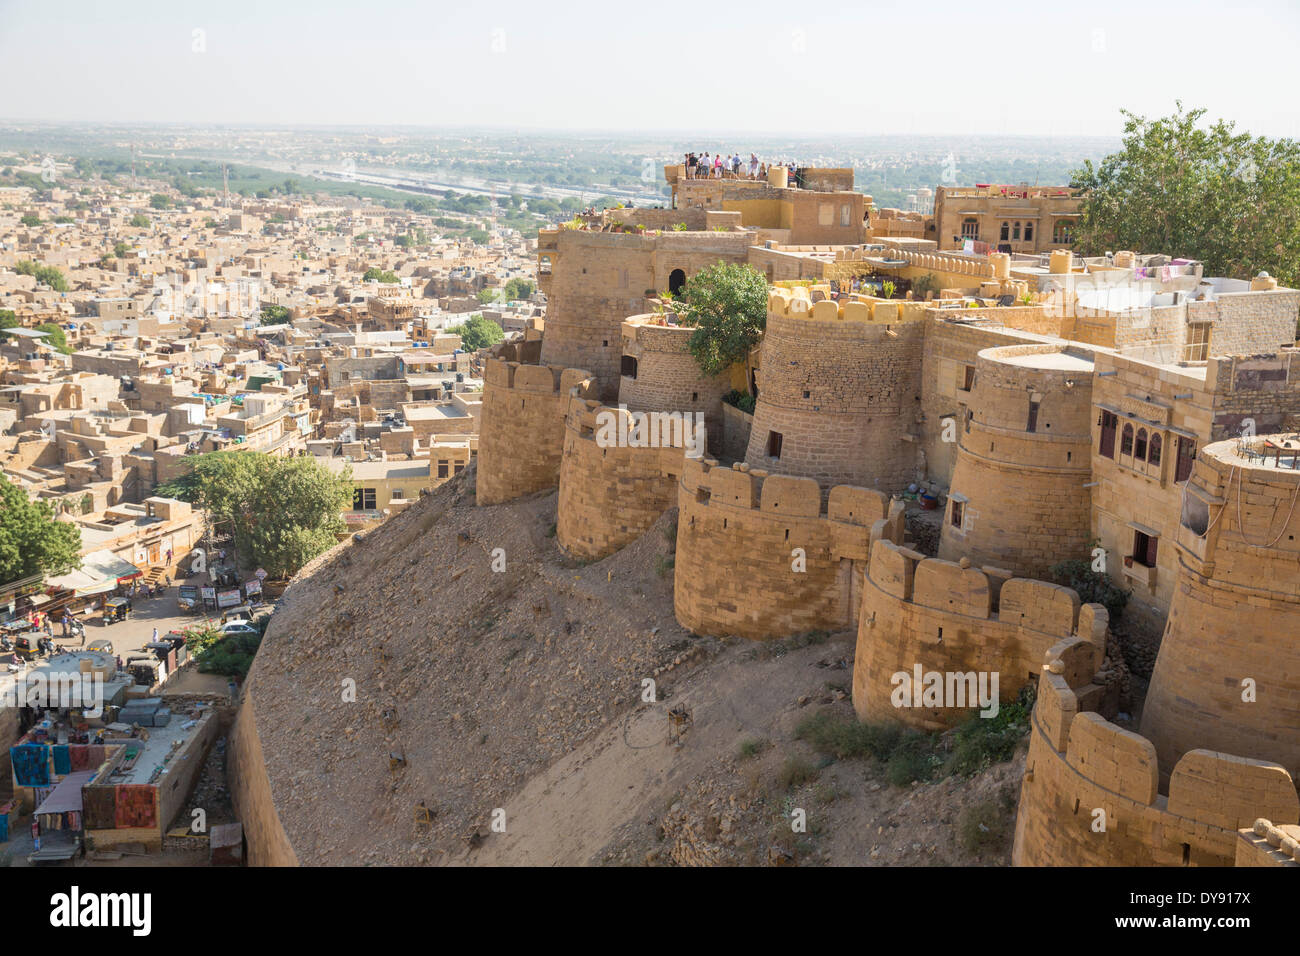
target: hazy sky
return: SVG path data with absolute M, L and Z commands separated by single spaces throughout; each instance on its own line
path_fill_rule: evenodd
M 762 131 L 788 134 L 977 133 L 1120 135 L 1120 106 L 1153 116 L 1172 112 L 1176 97 L 1261 135 L 1300 137 L 1297 79 L 1300 75 L 1300 1 L 1265 2 L 1020 2 L 769 2 L 737 0 L 678 3 L 559 0 L 433 2 L 242 0 L 0 0 L 0 116 L 8 118 L 124 122 L 461 125 L 565 129 Z

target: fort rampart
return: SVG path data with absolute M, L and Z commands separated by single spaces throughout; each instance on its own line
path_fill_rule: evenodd
M 1300 821 L 1300 802 L 1291 775 L 1279 764 L 1203 749 L 1188 750 L 1168 772 L 1168 786 L 1161 790 L 1161 768 L 1154 744 L 1144 736 L 1123 729 L 1087 709 L 1087 699 L 1096 695 L 1088 664 L 1093 658 L 1093 649 L 1076 637 L 1048 651 L 1031 722 L 1030 744 L 1016 824 L 1012 861 L 1018 865 L 1112 866 L 1233 865 L 1239 831 L 1261 817 L 1287 825 Z
M 820 629 L 835 630 L 852 626 L 860 597 L 861 579 L 873 538 L 902 541 L 902 504 L 872 489 L 843 485 L 831 487 L 825 505 L 818 483 L 808 478 L 770 474 L 739 463 L 731 469 L 717 466 L 717 461 L 685 459 L 680 482 L 675 581 L 675 611 L 680 624 L 704 635 L 734 635 L 759 639 L 781 637 Z
M 979 569 L 940 559 L 925 559 L 918 553 L 885 540 L 874 542 L 863 589 L 853 684 L 854 707 L 863 720 L 898 720 L 922 730 L 941 730 L 965 720 L 975 706 L 895 707 L 892 698 L 897 673 L 913 674 L 918 664 L 924 672 L 997 674 L 1001 702 L 1013 701 L 1021 689 L 1037 679 L 1045 652 L 1061 640 L 1077 635 L 1101 662 L 1105 652 L 1108 616 L 1102 605 L 1082 604 L 1074 590 L 1039 580 L 1015 578 L 994 568 Z
M 564 442 L 564 419 L 570 395 L 584 397 L 595 392 L 596 381 L 586 370 L 548 366 L 531 366 L 489 358 L 486 363 L 475 497 L 479 505 L 494 505 L 557 485 Z

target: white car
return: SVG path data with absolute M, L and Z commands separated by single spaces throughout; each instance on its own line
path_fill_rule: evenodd
M 242 635 L 259 636 L 260 632 L 258 628 L 250 622 L 242 620 L 233 620 L 219 626 L 219 630 L 226 635 Z

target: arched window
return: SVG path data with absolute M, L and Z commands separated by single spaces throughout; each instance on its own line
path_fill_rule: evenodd
M 963 220 L 961 228 L 961 238 L 979 239 L 979 226 L 978 219 L 972 217 L 968 217 Z
M 1121 447 L 1121 455 L 1130 455 L 1133 453 L 1134 431 L 1132 424 L 1126 424 L 1122 430 Z
M 1026 222 L 1024 230 L 1024 238 L 1026 242 L 1033 240 L 1034 223 L 1030 222 Z
M 1144 429 L 1138 429 L 1134 454 L 1137 459 L 1146 461 L 1147 451 L 1147 440 L 1148 436 L 1147 431 Z
M 1053 236 L 1053 243 L 1058 244 L 1073 244 L 1073 230 L 1076 221 L 1071 219 L 1062 219 L 1056 221 L 1054 225 Z
M 686 284 L 686 275 L 682 269 L 675 269 L 670 273 L 669 280 L 669 291 L 674 295 L 680 293 Z
M 1153 433 L 1151 436 L 1148 451 L 1147 460 L 1149 464 L 1158 466 L 1161 462 L 1162 444 L 1162 439 L 1160 433 Z
M 1020 240 L 1021 236 L 1021 223 L 1018 221 L 1014 223 L 1012 237 L 1013 240 Z
M 1005 221 L 1001 223 L 1000 232 L 1000 240 L 1005 241 L 1009 239 L 1009 223 Z

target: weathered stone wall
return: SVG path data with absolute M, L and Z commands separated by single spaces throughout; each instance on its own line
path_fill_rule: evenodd
M 601 384 L 600 398 L 607 401 L 616 399 L 622 350 L 621 325 L 626 318 L 648 312 L 648 299 L 670 286 L 672 272 L 681 269 L 687 280 L 701 268 L 720 262 L 744 262 L 753 236 L 742 232 L 668 232 L 657 235 L 639 235 L 562 229 L 547 238 L 551 269 L 547 283 L 548 309 L 541 351 L 541 363 L 589 369 Z
M 1091 413 L 1092 362 L 1090 354 L 1055 345 L 1025 345 L 985 350 L 978 357 L 967 422 L 960 430 L 959 448 L 941 533 L 939 556 L 951 560 L 967 556 L 973 564 L 998 566 L 1025 577 L 1046 577 L 1049 566 L 1066 558 L 1087 556 L 1090 537 Z
M 924 477 L 946 487 L 950 485 L 957 457 L 958 441 L 972 395 L 966 385 L 969 370 L 972 378 L 979 352 L 986 348 L 1027 343 L 1035 339 L 1015 329 L 970 323 L 964 309 L 954 317 L 951 310 L 929 309 L 925 326 L 921 378 L 921 420 L 915 427 L 916 438 L 923 455 Z M 969 310 L 976 318 L 1012 310 Z M 945 419 L 952 419 L 953 425 L 945 427 Z M 945 430 L 951 439 L 945 441 Z
M 658 325 L 654 316 L 641 316 L 623 323 L 621 331 L 623 355 L 636 361 L 635 375 L 620 375 L 618 402 L 633 411 L 662 411 L 704 415 L 710 453 L 720 453 L 723 445 L 722 399 L 731 389 L 731 380 L 727 374 L 709 376 L 704 374 L 689 350 L 688 343 L 695 329 L 686 327 Z
M 758 379 L 758 395 L 746 461 L 752 466 L 816 479 L 824 492 L 838 483 L 894 492 L 918 476 L 917 443 L 905 439 L 911 434 L 921 407 L 921 358 L 924 329 L 922 304 L 861 298 L 857 301 L 809 300 L 805 288 L 772 291 Z M 782 437 L 779 457 L 770 456 L 774 432 Z
M 235 811 L 242 826 L 248 850 L 248 864 L 255 866 L 298 866 L 298 861 L 279 817 L 258 733 L 255 705 L 256 662 L 253 675 L 245 686 L 243 700 L 233 729 L 228 739 L 227 752 L 228 783 Z
M 601 446 L 596 437 L 602 415 L 624 420 L 627 433 L 631 433 L 630 413 L 626 409 L 610 408 L 595 401 L 571 397 L 566 421 L 557 518 L 557 537 L 561 545 L 574 556 L 595 561 L 617 551 L 645 533 L 664 512 L 676 504 L 678 486 L 685 458 L 684 447 L 657 447 Z M 680 440 L 689 441 L 683 424 Z
M 942 730 L 965 719 L 976 705 L 896 708 L 892 700 L 895 673 L 913 674 L 916 664 L 925 672 L 998 674 L 999 699 L 1004 703 L 1013 700 L 1026 684 L 1037 680 L 1045 652 L 1062 640 L 1078 634 L 1094 658 L 1091 668 L 1104 657 L 1108 618 L 1104 608 L 1096 604 L 1080 605 L 1078 594 L 1070 589 L 1039 580 L 1013 578 L 948 561 L 922 558 L 918 553 L 882 540 L 874 543 L 863 590 L 852 691 L 855 708 L 863 720 L 897 720 L 923 730 Z
M 1163 763 L 1169 766 L 1192 748 L 1203 747 L 1279 762 L 1293 775 L 1300 773 L 1300 644 L 1295 640 L 1300 624 L 1300 471 L 1262 467 L 1238 456 L 1234 440 L 1209 445 L 1201 451 L 1185 490 L 1183 517 L 1176 534 L 1180 570 L 1167 625 L 1144 708 L 1142 730 L 1151 739 Z
M 1030 745 L 1018 810 L 1012 859 L 1016 865 L 1109 866 L 1231 865 L 1236 855 L 1237 831 L 1261 817 L 1289 825 L 1300 821 L 1300 804 L 1291 775 L 1279 764 L 1201 749 L 1188 751 L 1173 767 L 1165 793 L 1160 790 L 1161 762 L 1151 740 L 1108 722 L 1086 708 L 1096 689 L 1086 672 L 1074 673 L 1054 662 L 1068 656 L 1074 638 L 1049 651 L 1031 723 Z
M 833 486 L 824 507 L 819 485 L 811 479 L 766 473 L 738 463 L 732 470 L 717 466 L 717 461 L 685 459 L 680 485 L 674 597 L 677 620 L 685 627 L 704 635 L 735 635 L 757 639 L 781 637 L 818 629 L 835 630 L 852 626 L 859 602 L 862 574 L 873 537 L 902 540 L 902 504 L 868 488 Z M 799 570 L 794 549 L 803 549 L 804 570 Z
M 530 366 L 490 359 L 486 360 L 475 497 L 479 506 L 497 504 L 557 485 L 564 442 L 564 418 L 571 393 L 584 397 L 595 391 L 596 382 L 586 370 L 546 366 Z

